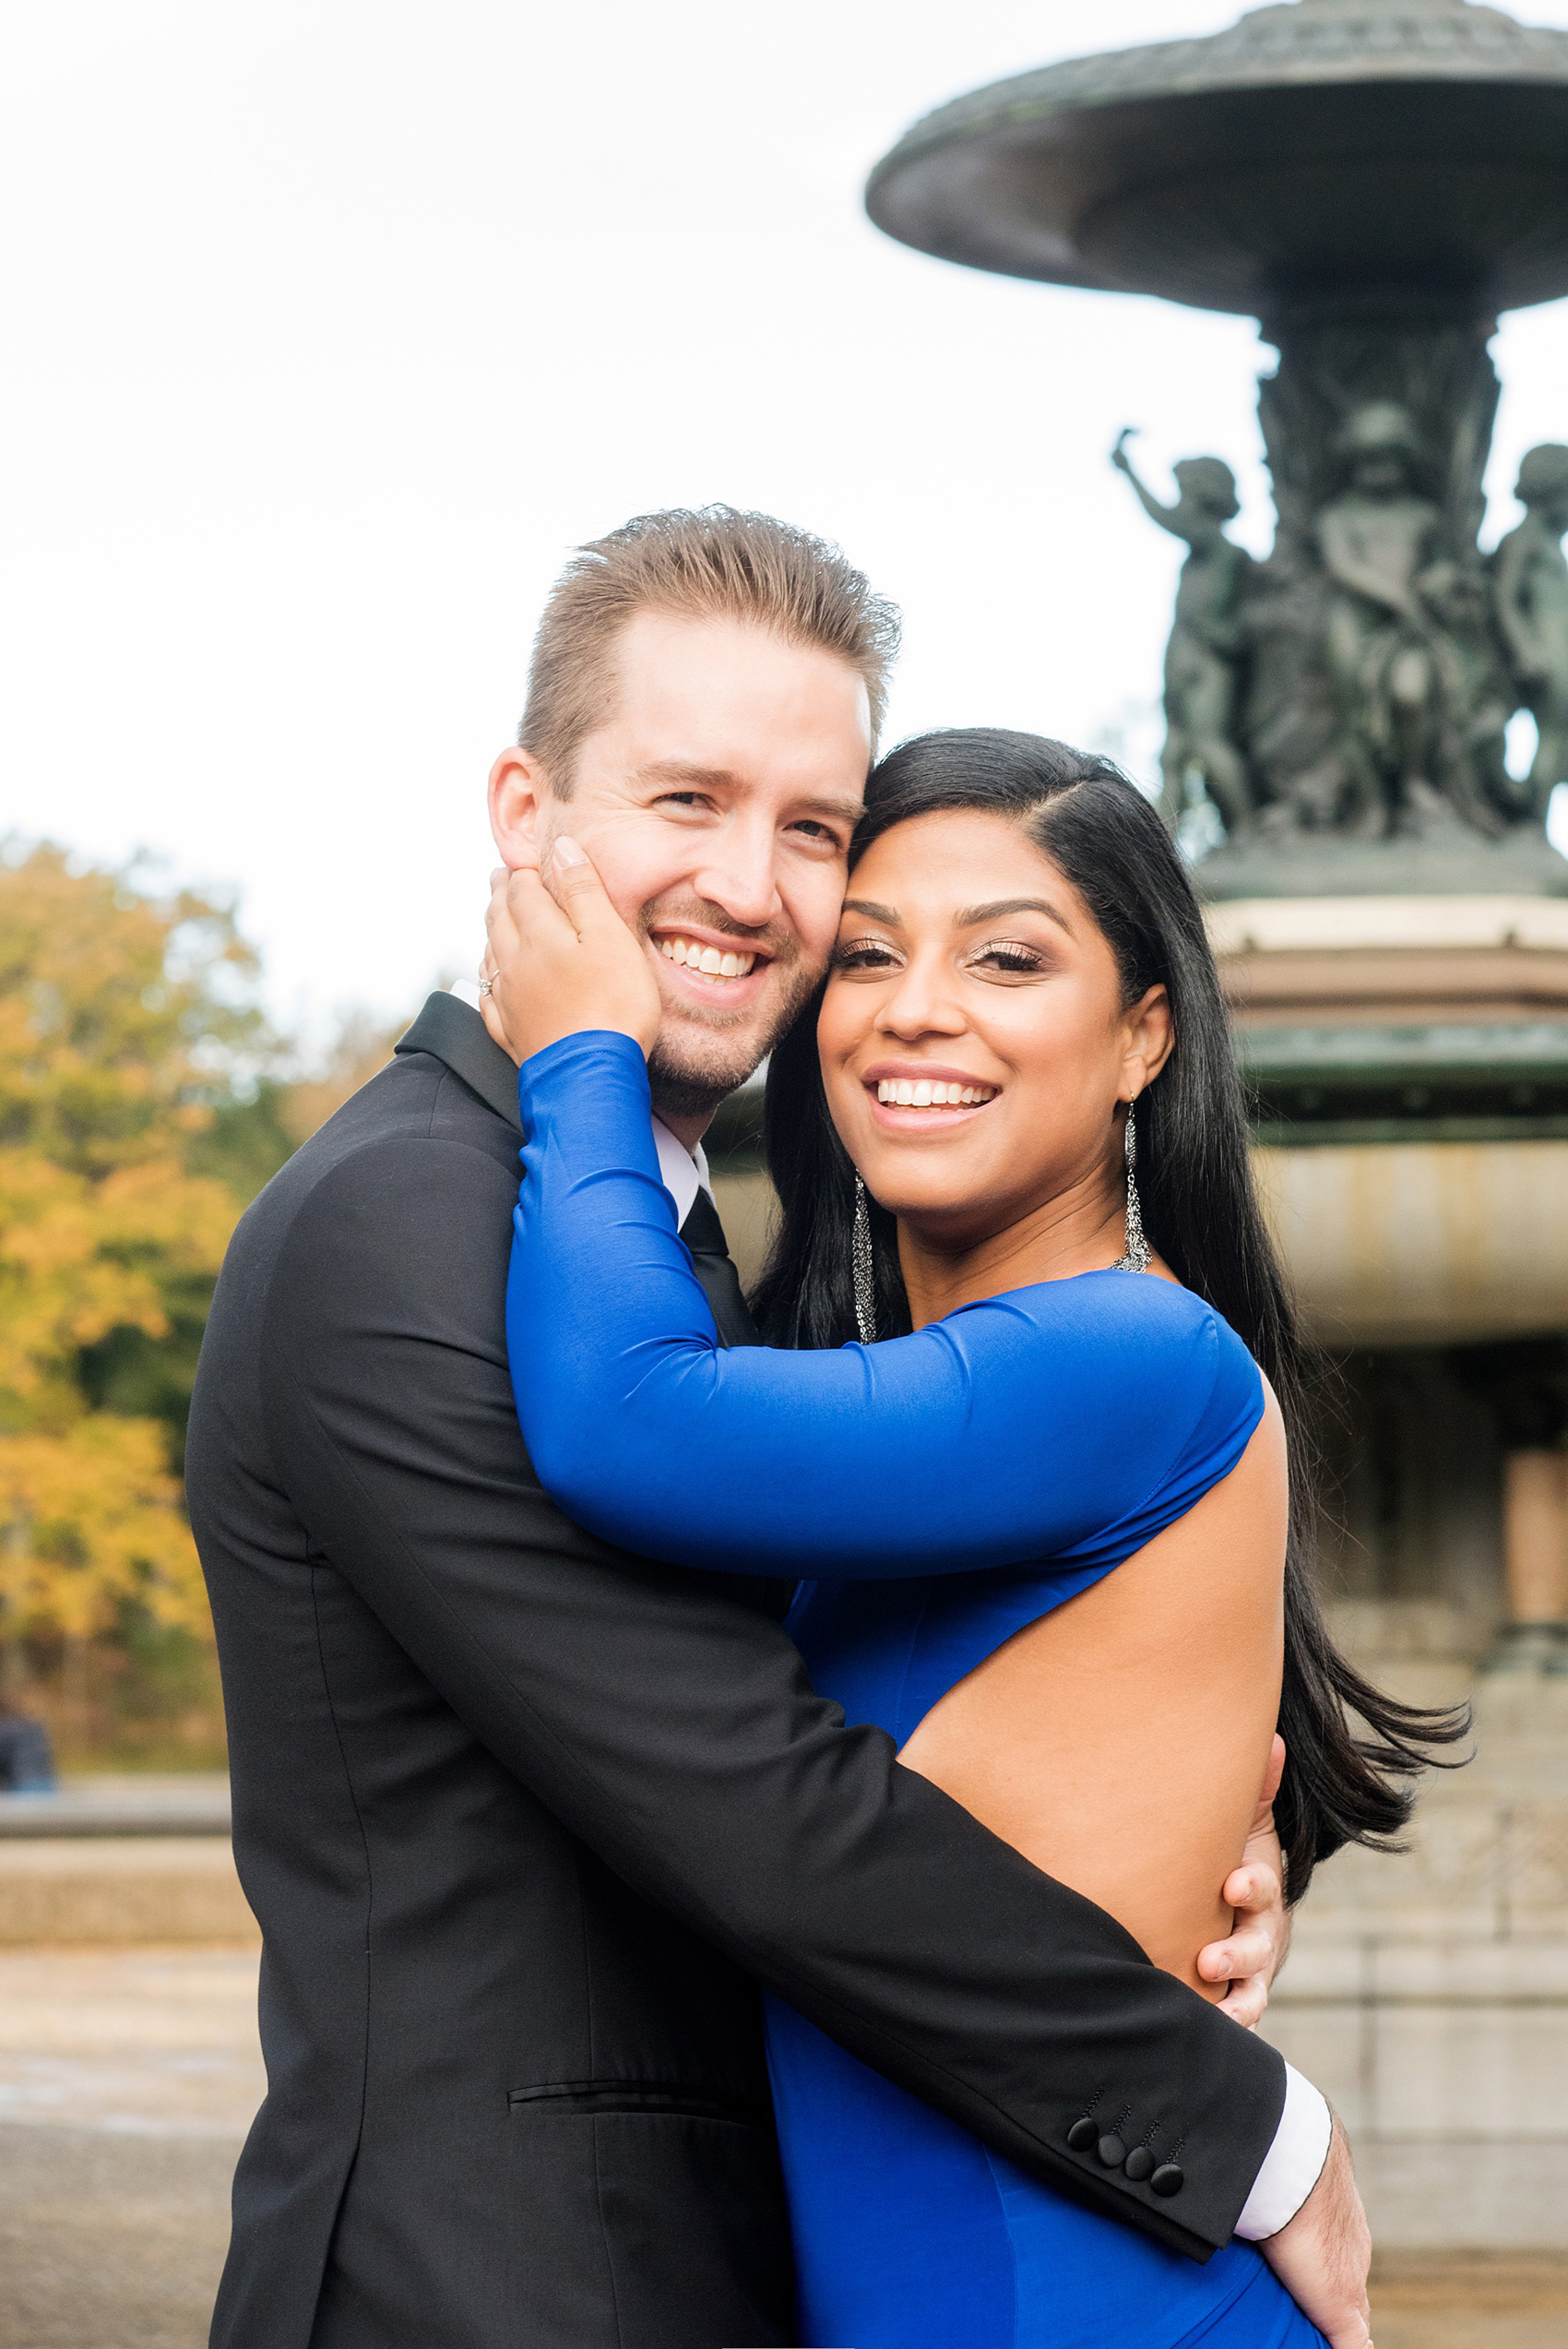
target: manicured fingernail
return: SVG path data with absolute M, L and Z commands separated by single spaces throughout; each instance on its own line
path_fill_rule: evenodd
M 583 850 L 568 836 L 559 836 L 554 844 L 553 853 L 555 862 L 565 867 L 577 867 L 586 862 Z

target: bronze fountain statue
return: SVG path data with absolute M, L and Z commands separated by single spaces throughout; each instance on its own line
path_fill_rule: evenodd
M 1217 808 L 1227 836 L 1198 869 L 1208 896 L 1493 889 L 1568 894 L 1568 864 L 1545 841 L 1546 803 L 1568 772 L 1568 450 L 1531 450 L 1519 479 L 1526 518 L 1489 558 L 1479 551 L 1482 483 L 1500 388 L 1487 348 L 1500 310 L 1568 294 L 1568 33 L 1528 28 L 1469 0 L 1296 0 L 1254 10 L 1224 34 L 1070 61 L 961 98 L 917 125 L 873 173 L 866 198 L 873 219 L 904 242 L 974 267 L 1256 315 L 1279 363 L 1260 387 L 1260 414 L 1277 508 L 1274 550 L 1256 563 L 1225 536 L 1237 505 L 1229 468 L 1210 455 L 1177 466 L 1178 500 L 1166 507 L 1134 473 L 1123 435 L 1113 455 L 1153 519 L 1189 545 L 1166 662 L 1165 808 L 1172 822 L 1195 793 Z M 1519 709 L 1536 716 L 1539 744 L 1528 779 L 1515 780 L 1504 760 L 1504 728 Z
M 1526 519 L 1499 543 L 1493 562 L 1496 620 L 1519 700 L 1538 721 L 1538 747 L 1528 781 L 1530 813 L 1540 817 L 1555 785 L 1568 779 L 1568 565 L 1562 554 L 1562 540 L 1568 533 L 1568 447 L 1547 443 L 1526 453 L 1515 494 L 1526 509 Z
M 1230 842 L 1328 831 L 1351 840 L 1432 840 L 1460 822 L 1489 841 L 1541 826 L 1553 787 L 1568 779 L 1568 571 L 1560 544 L 1568 529 L 1568 456 L 1555 471 L 1553 447 L 1529 451 L 1519 476 L 1528 516 L 1487 563 L 1472 545 L 1456 556 L 1411 414 L 1396 402 L 1372 401 L 1350 412 L 1336 446 L 1341 476 L 1318 513 L 1293 574 L 1277 560 L 1257 566 L 1222 535 L 1237 509 L 1230 470 L 1215 457 L 1184 460 L 1174 469 L 1183 497 L 1166 509 L 1135 476 L 1121 437 L 1112 455 L 1153 519 L 1194 547 L 1183 572 L 1165 673 L 1164 805 L 1173 826 L 1194 784 L 1218 806 Z M 1515 783 L 1504 762 L 1504 729 L 1519 707 L 1536 715 L 1539 741 L 1529 778 Z M 1195 486 L 1213 483 L 1206 504 Z

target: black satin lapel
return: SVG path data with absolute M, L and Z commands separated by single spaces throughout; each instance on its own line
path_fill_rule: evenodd
M 720 1341 L 728 1348 L 758 1345 L 761 1341 L 742 1291 L 738 1271 L 728 1256 L 719 1257 L 692 1252 L 693 1267 L 707 1298 Z
M 492 1039 L 478 1010 L 449 993 L 431 993 L 416 1019 L 395 1047 L 396 1054 L 424 1052 L 443 1062 L 499 1115 L 521 1133 L 517 1069 L 507 1055 Z
M 680 1236 L 689 1250 L 695 1270 L 708 1300 L 721 1342 L 728 1347 L 752 1345 L 761 1342 L 745 1301 L 715 1204 L 706 1190 L 700 1188 L 680 1228 Z
M 438 991 L 431 995 L 414 1022 L 394 1048 L 398 1054 L 421 1052 L 441 1060 L 488 1105 L 520 1132 L 517 1071 L 508 1055 L 493 1041 L 479 1012 L 455 996 Z M 761 1343 L 744 1299 L 736 1268 L 731 1260 L 718 1213 L 707 1193 L 700 1190 L 681 1233 L 692 1255 L 694 1268 L 707 1297 L 720 1339 L 727 1347 Z

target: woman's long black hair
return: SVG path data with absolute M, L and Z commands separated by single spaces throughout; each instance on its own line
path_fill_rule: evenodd
M 1275 1808 L 1292 1902 L 1304 1892 L 1314 1865 L 1349 1841 L 1383 1844 L 1408 1822 L 1416 1774 L 1433 1758 L 1422 1748 L 1453 1744 L 1467 1734 L 1468 1713 L 1407 1707 L 1372 1687 L 1336 1651 L 1324 1623 L 1315 1588 L 1317 1451 L 1310 1401 L 1315 1372 L 1253 1190 L 1244 1103 L 1215 964 L 1194 894 L 1156 810 L 1110 760 L 1040 737 L 978 728 L 929 734 L 897 747 L 873 772 L 850 863 L 893 826 L 937 811 L 971 808 L 1016 819 L 1086 901 L 1115 955 L 1128 1005 L 1162 982 L 1171 1003 L 1175 1043 L 1164 1068 L 1138 1100 L 1138 1181 L 1146 1236 L 1182 1282 L 1214 1306 L 1248 1346 L 1279 1398 L 1291 1459 L 1290 1527 L 1285 1571 L 1285 1658 L 1278 1723 L 1289 1758 Z M 851 1261 L 855 1173 L 827 1112 L 814 1037 L 820 992 L 772 1055 L 763 1123 L 766 1161 L 782 1206 L 781 1223 L 754 1303 L 759 1325 L 774 1344 L 834 1347 L 857 1335 Z M 892 1215 L 873 1207 L 878 1324 L 884 1336 L 909 1329 Z

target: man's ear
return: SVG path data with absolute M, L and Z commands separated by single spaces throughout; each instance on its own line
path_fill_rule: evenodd
M 546 820 L 546 805 L 552 795 L 546 772 L 535 756 L 519 746 L 505 750 L 492 767 L 487 787 L 492 836 L 503 863 L 511 870 L 538 869 Z

